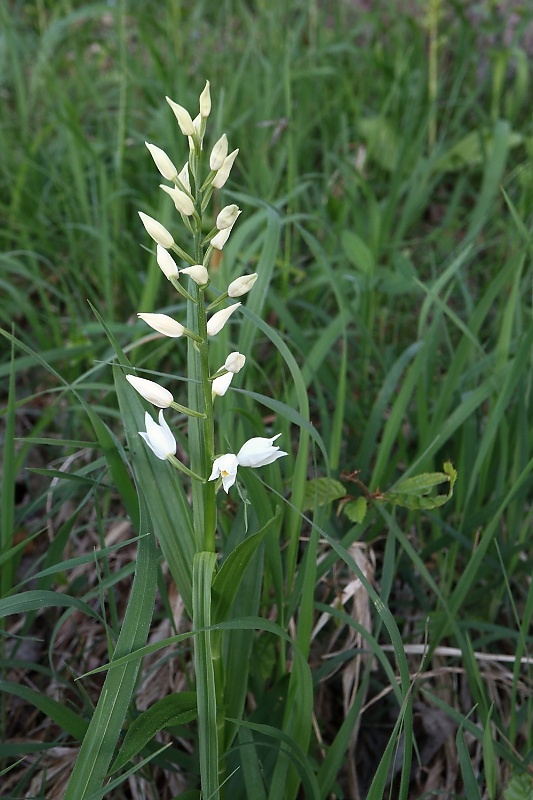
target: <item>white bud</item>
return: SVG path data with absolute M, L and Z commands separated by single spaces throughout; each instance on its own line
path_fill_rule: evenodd
M 200 114 L 203 119 L 207 118 L 211 111 L 210 83 L 207 79 L 205 87 L 200 96 L 199 101 Z
M 153 158 L 155 164 L 162 176 L 168 180 L 174 180 L 177 174 L 177 170 L 176 168 L 166 153 L 158 147 L 145 141 L 145 144 Z
M 220 169 L 223 165 L 227 156 L 228 144 L 226 134 L 223 134 L 215 144 L 211 152 L 210 159 L 210 169 L 215 171 Z
M 233 204 L 225 207 L 218 214 L 216 221 L 216 226 L 218 230 L 221 230 L 232 227 L 241 212 L 237 205 Z
M 230 235 L 232 230 L 233 226 L 221 230 L 211 239 L 210 243 L 214 248 L 218 250 L 222 250 Z
M 237 374 L 244 366 L 246 361 L 246 357 L 242 354 L 236 351 L 229 354 L 224 364 L 224 368 L 229 372 Z
M 234 298 L 239 297 L 249 292 L 255 283 L 258 277 L 257 273 L 252 273 L 252 274 L 241 276 L 230 283 L 227 292 L 229 297 Z
M 222 188 L 228 179 L 232 166 L 240 149 L 236 149 L 225 158 L 221 167 L 218 171 L 212 183 L 213 188 Z
M 153 381 L 132 375 L 126 375 L 126 378 L 130 384 L 144 399 L 156 406 L 162 408 L 166 408 L 170 406 L 173 401 L 173 396 L 170 391 L 160 386 Z
M 188 167 L 188 163 L 187 161 L 178 176 L 179 179 L 185 188 L 190 192 L 191 188 L 190 184 L 190 180 Z
M 188 111 L 180 105 L 172 101 L 167 95 L 166 99 L 168 103 L 173 111 L 183 135 L 191 135 L 195 133 L 192 119 Z
M 178 278 L 179 271 L 175 261 L 165 248 L 158 244 L 156 250 L 156 259 L 159 267 L 167 279 L 174 277 Z
M 194 213 L 194 205 L 191 199 L 182 191 L 175 187 L 169 187 L 165 185 L 160 185 L 160 188 L 168 194 L 172 199 L 177 210 L 188 217 Z
M 216 378 L 212 382 L 212 394 L 221 397 L 225 395 L 231 383 L 233 376 L 233 372 L 228 372 Z
M 154 241 L 167 249 L 174 245 L 174 239 L 167 229 L 160 223 L 156 220 L 143 212 L 138 212 L 145 229 Z
M 139 313 L 138 317 L 144 321 L 155 330 L 164 335 L 171 338 L 176 338 L 180 337 L 184 334 L 185 330 L 184 326 L 167 315 L 156 313 Z
M 202 265 L 194 265 L 183 269 L 182 268 L 181 272 L 188 275 L 196 283 L 200 286 L 206 285 L 209 281 L 209 275 L 207 269 Z
M 242 303 L 239 302 L 217 312 L 207 321 L 207 332 L 209 336 L 214 336 L 222 329 L 231 315 Z

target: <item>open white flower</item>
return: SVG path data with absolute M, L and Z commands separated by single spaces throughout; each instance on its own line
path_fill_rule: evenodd
M 156 406 L 162 408 L 168 408 L 174 401 L 172 393 L 159 385 L 153 381 L 132 375 L 126 375 L 126 378 L 132 387 L 146 400 Z
M 160 333 L 171 338 L 177 338 L 182 336 L 186 331 L 185 327 L 168 315 L 156 313 L 138 313 L 138 317 L 144 321 L 155 330 Z
M 215 480 L 222 477 L 222 485 L 227 494 L 236 479 L 238 466 L 256 468 L 270 464 L 279 458 L 288 454 L 272 443 L 282 434 L 278 434 L 271 438 L 255 437 L 249 440 L 242 446 L 237 455 L 229 453 L 221 456 L 214 460 L 213 467 L 209 480 Z
M 139 431 L 140 435 L 158 458 L 165 461 L 169 456 L 175 455 L 176 451 L 176 441 L 169 427 L 164 418 L 162 409 L 159 413 L 159 424 L 154 421 L 148 412 L 145 412 L 145 418 L 146 432 Z
M 231 315 L 242 303 L 239 302 L 225 308 L 215 313 L 207 322 L 207 332 L 209 336 L 214 336 L 222 329 Z

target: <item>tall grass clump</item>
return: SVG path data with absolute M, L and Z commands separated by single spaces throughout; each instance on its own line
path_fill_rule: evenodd
M 531 660 L 532 312 L 531 11 L 522 4 L 284 3 L 159 3 L 78 4 L 63 1 L 0 4 L 1 121 L 0 200 L 1 464 L 0 613 L 0 784 L 2 797 L 414 798 L 427 796 L 529 798 L 532 790 Z M 231 150 L 239 149 L 226 182 L 216 178 Z

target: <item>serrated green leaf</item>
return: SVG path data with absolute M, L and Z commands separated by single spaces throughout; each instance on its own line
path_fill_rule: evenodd
M 511 779 L 503 794 L 504 800 L 530 800 L 533 796 L 533 778 L 525 772 L 518 774 L 514 774 Z
M 181 692 L 164 697 L 138 716 L 129 727 L 118 755 L 110 769 L 111 774 L 123 768 L 134 756 L 138 754 L 151 739 L 160 731 L 171 726 L 184 724 L 196 718 L 197 714 L 196 692 Z
M 387 502 L 413 510 L 427 510 L 442 506 L 452 497 L 454 485 L 458 475 L 451 462 L 445 462 L 443 466 L 443 472 L 424 473 L 398 482 L 394 490 L 387 493 L 383 499 Z M 430 496 L 431 489 L 443 483 L 449 483 L 448 494 Z
M 346 495 L 346 490 L 342 483 L 334 479 L 326 477 L 321 477 L 310 480 L 306 483 L 302 508 L 303 511 L 314 509 L 316 505 L 321 507 Z
M 350 501 L 342 506 L 342 511 L 349 520 L 355 524 L 361 523 L 365 518 L 367 511 L 367 500 L 363 497 L 361 497 L 356 500 Z

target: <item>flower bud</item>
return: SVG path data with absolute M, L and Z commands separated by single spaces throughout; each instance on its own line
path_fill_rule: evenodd
M 222 329 L 231 315 L 242 303 L 238 302 L 215 313 L 207 322 L 207 332 L 209 336 L 214 336 Z
M 202 265 L 194 265 L 183 269 L 182 268 L 181 272 L 188 275 L 196 283 L 200 286 L 206 285 L 209 281 L 209 275 L 207 269 Z
M 227 293 L 229 297 L 234 298 L 239 297 L 249 292 L 255 283 L 258 276 L 256 272 L 251 274 L 242 276 L 232 281 L 228 287 Z
M 175 187 L 169 187 L 165 185 L 160 185 L 160 188 L 168 194 L 172 199 L 177 210 L 182 214 L 189 216 L 194 213 L 194 205 L 191 199 L 183 192 Z
M 223 208 L 218 215 L 216 221 L 216 226 L 219 231 L 224 229 L 231 228 L 240 214 L 241 212 L 237 205 L 233 204 Z
M 236 374 L 244 367 L 246 361 L 246 357 L 242 354 L 236 351 L 229 354 L 224 364 L 224 368 L 229 371 L 228 372 Z
M 256 468 L 270 464 L 279 458 L 288 455 L 285 451 L 281 451 L 279 446 L 274 446 L 273 442 L 281 436 L 281 433 L 271 438 L 255 437 L 249 440 L 242 446 L 237 455 L 238 464 L 242 466 Z
M 178 278 L 179 271 L 175 261 L 165 248 L 158 244 L 156 250 L 156 259 L 159 267 L 167 279 L 174 277 Z
M 192 119 L 188 111 L 180 105 L 172 101 L 167 95 L 166 99 L 168 103 L 173 111 L 183 135 L 193 135 L 195 131 Z
M 178 176 L 179 179 L 185 188 L 190 192 L 191 188 L 190 183 L 189 171 L 188 167 L 188 163 L 187 161 Z
M 212 382 L 212 392 L 214 396 L 219 396 L 221 397 L 225 395 L 231 383 L 233 376 L 233 372 L 228 372 L 216 378 Z
M 150 143 L 144 142 L 151 155 L 157 168 L 163 177 L 171 181 L 177 176 L 177 170 L 176 168 L 166 153 L 158 147 Z
M 167 315 L 156 313 L 139 313 L 138 317 L 144 321 L 155 330 L 164 335 L 171 338 L 176 338 L 180 337 L 184 334 L 185 330 L 184 326 Z
M 206 119 L 209 115 L 211 111 L 210 82 L 207 79 L 205 87 L 200 96 L 199 101 L 200 114 L 202 118 Z
M 218 250 L 222 250 L 231 232 L 232 226 L 219 231 L 211 240 L 210 243 L 212 247 Z
M 203 140 L 202 127 L 202 118 L 200 114 L 198 114 L 193 121 L 193 128 L 197 138 L 200 140 L 201 144 Z M 194 151 L 195 147 L 195 142 L 193 136 L 189 136 L 188 139 L 189 147 L 190 151 Z
M 223 164 L 219 169 L 212 183 L 213 188 L 222 188 L 228 179 L 234 161 L 240 149 L 236 149 L 225 158 Z
M 228 147 L 228 143 L 226 134 L 223 134 L 215 144 L 211 152 L 210 159 L 210 169 L 214 171 L 219 170 L 223 165 L 227 155 Z
M 170 391 L 160 386 L 153 381 L 132 375 L 126 375 L 126 379 L 135 390 L 146 400 L 156 406 L 162 408 L 168 408 L 173 402 L 173 396 Z
M 156 243 L 167 249 L 174 245 L 174 239 L 167 229 L 160 223 L 156 220 L 143 212 L 138 212 L 142 222 L 147 232 Z

